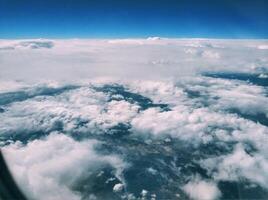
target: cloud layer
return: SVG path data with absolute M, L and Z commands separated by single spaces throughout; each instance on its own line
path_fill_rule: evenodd
M 100 76 L 106 76 L 134 78 L 164 78 L 173 77 L 211 70 L 237 71 L 252 72 L 256 69 L 261 67 L 267 69 L 268 64 L 267 55 L 267 49 L 263 48 L 267 45 L 267 40 L 230 40 L 196 39 L 168 39 L 151 38 L 147 39 L 129 39 L 107 40 L 81 40 L 77 39 L 67 40 L 47 40 L 43 39 L 33 40 L 0 40 L 1 74 L 1 79 L 15 79 L 36 80 L 45 79 L 70 80 Z
M 243 40 L 239 41 L 225 40 L 186 40 L 154 38 L 148 40 L 138 39 L 110 40 L 58 40 L 0 41 L 1 72 L 0 83 L 0 143 L 7 161 L 16 180 L 28 196 L 33 199 L 198 199 L 265 198 L 268 194 L 268 149 L 266 144 L 268 140 L 267 63 L 267 50 L 259 45 L 266 45 L 267 41 Z

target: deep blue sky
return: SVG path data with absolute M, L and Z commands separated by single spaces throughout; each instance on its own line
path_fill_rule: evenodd
M 224 38 L 268 38 L 268 0 L 0 0 L 0 38 L 103 38 L 116 38 L 157 36 L 168 37 L 191 37 Z

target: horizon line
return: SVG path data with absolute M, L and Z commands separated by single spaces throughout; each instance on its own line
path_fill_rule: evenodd
M 0 40 L 40 40 L 44 39 L 59 40 L 76 40 L 74 39 L 81 40 L 115 40 L 132 39 L 136 39 L 147 40 L 151 38 L 153 41 L 153 39 L 157 40 L 174 39 L 185 40 L 189 39 L 196 40 L 209 40 L 207 39 L 214 40 L 268 40 L 268 36 L 267 38 L 250 38 L 252 37 L 246 38 L 242 38 L 232 37 L 234 38 L 225 37 L 219 38 L 221 37 L 169 37 L 153 36 L 150 36 L 146 37 L 21 37 L 1 38 L 0 36 Z

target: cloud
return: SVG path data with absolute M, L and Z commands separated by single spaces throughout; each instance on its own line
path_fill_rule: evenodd
M 218 52 L 208 51 L 204 51 L 201 53 L 202 57 L 206 58 L 219 59 L 220 58 L 220 54 Z
M 215 91 L 215 96 L 216 96 L 220 97 L 219 104 L 223 108 L 227 109 L 231 109 L 233 108 L 237 109 L 243 113 L 248 114 L 255 114 L 262 113 L 266 114 L 268 112 L 268 108 L 266 105 L 268 104 L 268 100 L 266 96 L 265 95 L 265 90 L 262 88 L 258 86 L 254 86 L 242 85 L 242 84 L 230 90 L 221 90 Z M 238 102 L 237 99 L 241 99 Z
M 220 184 L 225 181 L 232 181 L 246 188 L 248 183 L 256 185 L 267 192 L 267 148 L 268 117 L 267 88 L 265 84 L 268 61 L 265 50 L 256 50 L 257 46 L 266 44 L 266 40 L 234 40 L 180 39 L 153 39 L 83 40 L 78 39 L 66 40 L 0 40 L 0 48 L 14 47 L 14 50 L 0 50 L 0 144 L 5 150 L 5 156 L 19 183 L 24 186 L 26 193 L 33 193 L 31 197 L 35 199 L 72 198 L 106 199 L 111 198 L 152 198 L 164 196 L 173 199 L 177 197 L 213 199 L 228 196 L 228 191 Z M 101 182 L 100 193 L 94 192 L 95 184 Z M 148 191 L 144 197 L 141 193 L 142 189 Z M 53 42 L 53 47 L 46 46 L 49 41 Z M 227 71 L 229 76 L 218 76 Z M 259 190 L 256 195 L 263 193 Z
M 0 116 L 1 120 L 0 129 L 3 136 L 8 137 L 11 135 L 16 138 L 21 138 L 26 131 L 29 135 L 39 132 L 46 133 L 54 130 L 72 133 L 77 132 L 91 134 L 105 134 L 110 129 L 119 125 L 129 126 L 134 133 L 147 136 L 164 137 L 168 135 L 185 140 L 193 139 L 192 142 L 208 142 L 212 140 L 212 136 L 205 133 L 210 132 L 211 127 L 215 127 L 215 130 L 223 130 L 228 127 L 235 131 L 241 132 L 257 129 L 264 133 L 266 129 L 250 120 L 245 119 L 240 115 L 228 113 L 230 109 L 236 109 L 242 113 L 248 114 L 265 113 L 266 105 L 265 91 L 261 87 L 241 83 L 235 81 L 221 80 L 203 77 L 198 78 L 182 79 L 174 83 L 170 81 L 140 81 L 122 82 L 129 90 L 122 93 L 106 93 L 105 90 L 93 89 L 103 87 L 97 87 L 92 84 L 71 87 L 61 86 L 49 87 L 45 85 L 30 89 L 23 95 L 28 97 L 17 103 L 15 99 L 6 106 L 4 113 Z M 189 92 L 190 90 L 199 92 L 199 96 L 192 98 L 185 91 Z M 15 96 L 20 99 L 21 92 L 17 92 Z M 236 101 L 237 97 L 241 99 L 239 102 Z M 117 88 L 111 87 L 111 91 Z
M 24 41 L 26 42 L 21 42 L 15 47 L 24 47 L 32 49 L 37 49 L 48 48 L 48 49 L 53 47 L 54 45 L 55 44 L 51 41 Z
M 36 136 L 45 134 L 54 130 L 72 133 L 77 132 L 90 134 L 104 134 L 107 130 L 120 124 L 127 124 L 137 114 L 140 107 L 136 104 L 132 104 L 124 100 L 115 100 L 109 101 L 109 96 L 104 93 L 95 91 L 93 88 L 87 86 L 81 87 L 67 88 L 59 86 L 55 88 L 44 85 L 42 90 L 40 85 L 35 88 L 29 89 L 25 94 L 20 92 L 15 92 L 13 96 L 17 97 L 20 101 L 16 103 L 17 99 L 10 98 L 11 102 L 5 102 L 10 103 L 6 112 L 0 116 L 1 119 L 0 128 L 2 136 L 7 138 L 12 136 L 14 140 L 25 138 L 23 140 L 30 138 L 38 132 Z M 39 91 L 49 91 L 44 93 Z M 30 98 L 24 98 L 25 95 Z
M 263 49 L 264 50 L 268 49 L 268 45 L 260 45 L 256 47 L 259 49 Z
M 148 37 L 147 40 L 153 41 L 157 40 L 161 40 L 161 38 L 159 37 Z
M 245 48 L 250 45 L 263 45 L 268 41 L 250 40 L 219 40 L 173 39 L 164 38 L 156 40 L 136 39 L 98 40 L 84 40 L 80 39 L 62 40 L 47 40 L 43 39 L 31 40 L 0 40 L 0 48 L 14 48 L 14 50 L 6 50 L 0 51 L 0 66 L 1 74 L 0 79 L 37 81 L 41 79 L 66 80 L 78 80 L 101 76 L 134 79 L 160 79 L 172 77 L 180 77 L 184 75 L 191 75 L 197 73 L 211 70 L 215 70 L 253 72 L 252 65 L 267 68 L 268 60 L 263 60 L 267 55 L 267 51 L 257 51 L 253 48 Z M 162 65 L 168 63 L 168 65 Z
M 19 90 L 27 87 L 28 85 L 24 82 L 16 81 L 12 80 L 6 81 L 0 80 L 0 94 L 7 92 L 11 92 Z
M 120 183 L 119 183 L 115 185 L 114 184 L 113 191 L 116 192 L 120 192 L 124 189 L 124 185 Z
M 258 76 L 258 77 L 263 79 L 267 79 L 268 77 L 268 75 L 267 74 L 263 74 L 263 73 Z
M 264 98 L 265 92 L 263 87 L 236 80 L 222 79 L 200 76 L 188 76 L 173 80 L 158 81 L 150 80 L 119 80 L 105 79 L 76 83 L 75 87 L 54 82 L 43 83 L 30 86 L 22 85 L 11 87 L 12 94 L 21 94 L 21 90 L 30 97 L 17 101 L 12 101 L 2 106 L 4 110 L 0 115 L 1 146 L 6 150 L 4 154 L 20 184 L 24 184 L 26 193 L 34 189 L 33 198 L 54 198 L 48 194 L 61 198 L 70 197 L 74 199 L 84 195 L 98 198 L 99 194 L 93 192 L 77 191 L 72 186 L 79 184 L 82 177 L 86 177 L 85 171 L 89 170 L 97 174 L 103 174 L 102 167 L 107 164 L 115 170 L 112 177 L 110 175 L 104 180 L 105 186 L 109 187 L 110 195 L 125 195 L 140 196 L 140 191 L 135 193 L 130 180 L 124 178 L 124 170 L 128 166 L 123 160 L 135 165 L 141 161 L 133 153 L 146 156 L 155 151 L 164 158 L 168 155 L 180 155 L 179 152 L 190 152 L 189 159 L 182 160 L 183 168 L 176 160 L 169 164 L 150 156 L 149 163 L 139 169 L 141 174 L 145 173 L 144 179 L 155 176 L 157 181 L 162 180 L 170 180 L 182 187 L 191 198 L 201 194 L 190 194 L 190 189 L 196 183 L 196 187 L 205 188 L 211 196 L 204 196 L 210 198 L 219 193 L 219 189 L 215 189 L 216 181 L 227 180 L 240 181 L 239 177 L 248 178 L 251 182 L 259 184 L 265 189 L 266 179 L 262 174 L 266 169 L 265 155 L 268 151 L 266 143 L 267 139 L 267 127 L 234 113 L 228 113 L 229 105 L 244 110 L 255 102 L 261 102 Z M 187 171 L 190 167 L 198 164 L 203 169 L 207 170 L 208 174 L 206 178 L 200 175 L 200 179 L 189 181 L 188 177 L 197 173 Z M 257 152 L 250 155 L 235 148 L 236 143 L 251 147 Z M 116 184 L 122 184 L 125 188 L 120 192 L 112 192 Z M 241 104 L 232 102 L 232 95 L 240 98 Z M 84 156 L 71 156 L 68 162 L 61 156 L 72 154 Z M 184 195 L 179 191 L 171 190 L 169 195 L 179 194 Z M 133 150 L 132 141 L 138 144 L 139 149 Z M 56 161 L 65 164 L 66 168 L 61 169 L 60 165 L 56 165 Z M 68 174 L 73 174 L 77 179 L 68 178 Z M 102 143 L 104 148 L 92 148 Z M 164 166 L 170 166 L 167 172 L 163 171 Z M 97 151 L 108 151 L 108 154 L 101 154 Z M 241 160 L 241 165 L 235 164 L 235 160 Z M 93 141 L 87 138 L 94 138 L 103 142 Z M 156 191 L 148 189 L 148 194 L 152 194 Z M 174 174 L 181 174 L 179 181 Z M 198 94 L 190 95 L 189 90 Z M 180 147 L 177 152 L 173 145 Z M 71 169 L 78 165 L 80 169 Z M 52 133 L 54 130 L 63 134 Z M 51 166 L 44 169 L 40 166 Z M 33 151 L 38 146 L 39 151 Z M 141 188 L 147 188 L 142 183 Z M 116 145 L 111 141 L 117 141 Z M 52 188 L 45 184 L 50 184 Z M 59 195 L 56 191 L 61 191 Z
M 185 80 L 184 83 L 178 81 L 178 84 L 183 84 L 188 95 L 194 94 L 196 95 L 194 101 L 199 104 L 204 104 L 204 103 L 214 110 L 224 110 L 230 112 L 234 112 L 240 115 L 240 114 L 249 115 L 248 117 L 252 116 L 256 116 L 260 114 L 266 115 L 268 107 L 266 106 L 267 102 L 266 93 L 266 89 L 261 86 L 251 84 L 245 81 L 239 81 L 239 73 L 237 76 L 234 72 L 233 74 L 226 75 L 219 78 L 211 78 L 193 79 Z M 233 77 L 237 77 L 238 79 L 233 78 L 229 79 L 228 76 Z M 256 79 L 253 74 L 252 81 Z M 244 77 L 252 77 L 248 75 Z M 236 100 L 239 99 L 239 101 Z
M 185 49 L 184 51 L 186 54 L 190 54 L 196 56 L 209 59 L 219 59 L 221 57 L 219 52 L 218 52 L 214 50 L 208 50 L 200 49 L 188 48 L 190 49 Z
M 113 40 L 109 40 L 108 43 L 111 44 L 127 45 L 143 45 L 144 43 L 144 41 L 143 40 L 135 39 L 117 39 Z
M 217 186 L 218 185 L 213 182 L 206 181 L 204 180 L 200 180 L 200 178 L 195 178 L 194 180 L 190 181 L 185 185 L 182 188 L 185 192 L 191 199 L 201 200 L 209 200 L 218 199 L 221 197 L 221 193 Z
M 114 155 L 99 155 L 93 148 L 99 143 L 94 140 L 89 140 L 80 142 L 76 141 L 69 137 L 62 134 L 52 133 L 44 139 L 31 141 L 26 145 L 24 145 L 19 142 L 3 147 L 2 150 L 4 154 L 11 171 L 14 175 L 16 180 L 23 191 L 30 199 L 81 199 L 79 192 L 73 191 L 71 186 L 76 185 L 80 178 L 86 175 L 89 171 L 92 173 L 97 173 L 101 168 L 107 164 L 111 166 L 115 169 L 115 176 L 120 179 L 120 175 L 122 170 L 126 165 L 120 158 Z
M 232 153 L 227 155 L 220 156 L 217 158 L 210 158 L 206 160 L 201 161 L 202 165 L 207 169 L 213 174 L 214 179 L 218 180 L 231 181 L 237 181 L 243 178 L 249 180 L 254 183 L 258 184 L 267 189 L 268 181 L 267 171 L 268 169 L 268 162 L 266 157 L 267 151 L 265 151 L 263 155 L 257 152 L 250 154 L 246 152 L 242 144 L 238 144 Z
M 0 50 L 14 50 L 16 48 L 12 46 L 3 46 L 5 47 L 0 47 Z
M 207 129 L 211 126 L 221 129 L 225 127 L 231 127 L 235 130 L 246 130 L 253 126 L 257 129 L 263 129 L 257 125 L 238 116 L 222 112 L 222 110 L 226 111 L 231 107 L 248 113 L 265 112 L 265 104 L 262 103 L 266 101 L 265 92 L 261 87 L 234 81 L 215 79 L 202 77 L 194 78 L 190 77 L 188 78 L 180 78 L 177 83 L 172 85 L 170 82 L 146 82 L 140 83 L 141 87 L 137 87 L 139 84 L 132 85 L 133 90 L 151 98 L 155 102 L 163 102 L 168 103 L 171 110 L 166 112 L 162 112 L 156 108 L 151 108 L 137 115 L 132 121 L 133 130 L 134 128 L 136 132 L 155 134 L 153 135 L 169 134 L 183 138 L 194 137 L 198 135 L 206 138 L 208 136 L 202 135 L 209 130 Z M 187 89 L 198 93 L 197 97 L 193 98 L 183 91 Z M 223 94 L 230 92 L 232 93 L 228 97 Z M 251 107 L 256 104 L 256 109 L 247 109 Z M 241 95 L 239 98 L 232 94 Z M 240 102 L 234 100 L 238 98 L 240 99 Z M 252 97 L 254 100 L 250 101 Z
M 5 44 L 5 42 L 3 46 L 0 43 L 0 50 L 5 50 L 28 49 L 48 49 L 53 48 L 54 44 L 52 41 L 48 41 L 40 39 L 35 41 L 34 40 L 16 41 L 10 41 L 9 43 L 7 42 L 6 41 L 6 46 L 4 46 Z

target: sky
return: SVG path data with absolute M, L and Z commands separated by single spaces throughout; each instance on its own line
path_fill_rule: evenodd
M 166 37 L 193 38 L 268 38 L 268 1 L 264 0 L 156 0 L 67 0 L 0 0 L 0 38 L 4 39 L 33 38 L 131 38 L 155 36 Z

